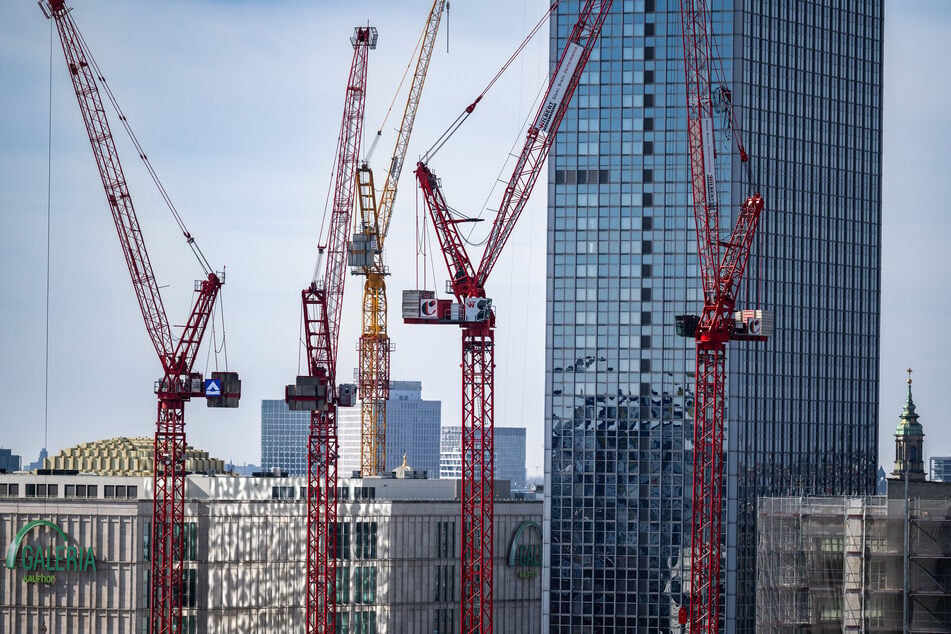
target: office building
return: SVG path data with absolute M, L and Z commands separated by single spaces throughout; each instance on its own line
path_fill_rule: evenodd
M 0 448 L 0 471 L 10 473 L 18 471 L 21 469 L 21 456 L 12 453 L 12 450 Z
M 439 429 L 441 417 L 441 401 L 422 400 L 421 381 L 392 381 L 387 406 L 387 456 L 385 473 L 401 465 L 404 452 L 417 470 L 426 471 L 433 479 L 439 476 Z M 280 400 L 262 400 L 261 463 L 265 470 L 277 468 L 292 476 L 307 475 L 307 442 L 310 420 L 310 412 L 291 412 L 285 402 Z M 361 409 L 359 400 L 354 407 L 338 407 L 338 476 L 347 476 L 360 471 L 361 423 Z
M 441 400 L 423 400 L 421 381 L 391 381 L 390 396 L 386 405 L 387 418 L 386 445 L 387 450 L 385 472 L 390 472 L 402 463 L 404 454 L 417 471 L 425 471 L 429 477 L 435 479 L 439 477 L 439 468 Z M 348 476 L 361 468 L 360 456 L 361 438 L 361 408 L 359 400 L 353 408 L 338 408 L 338 433 L 339 445 L 338 476 Z
M 278 469 L 290 476 L 305 476 L 307 472 L 307 445 L 311 413 L 306 411 L 290 411 L 284 400 L 261 400 L 261 465 L 264 470 Z
M 677 617 L 689 594 L 695 342 L 675 335 L 674 315 L 700 313 L 701 297 L 686 141 L 686 116 L 680 3 L 669 0 L 616 0 L 549 157 L 546 390 L 546 576 L 543 603 L 545 631 L 680 631 Z M 757 496 L 807 494 L 869 495 L 873 492 L 877 463 L 881 222 L 883 0 L 746 3 L 710 1 L 715 49 L 751 162 L 741 166 L 723 119 L 716 120 L 717 178 L 723 234 L 732 228 L 740 203 L 757 188 L 767 201 L 736 307 L 774 310 L 776 335 L 766 343 L 732 343 L 728 346 L 724 489 L 722 630 L 751 633 L 755 626 L 755 510 Z M 551 52 L 561 51 L 581 3 L 562 2 L 551 24 Z
M 37 461 L 31 463 L 26 466 L 25 471 L 32 471 L 38 469 L 43 468 L 46 458 L 47 460 L 48 454 L 47 450 L 45 447 L 40 450 Z
M 13 564 L 0 571 L 0 632 L 148 632 L 149 527 L 152 513 L 151 478 L 121 476 L 0 474 L 0 543 Z M 304 629 L 306 478 L 189 475 L 186 481 L 183 634 L 198 632 L 212 634 L 294 632 Z M 390 478 L 340 480 L 338 516 L 338 633 L 443 634 L 459 632 L 460 564 L 459 481 Z M 494 558 L 495 632 L 516 634 L 541 631 L 541 502 L 513 499 L 501 482 L 496 488 Z
M 512 488 L 523 490 L 527 488 L 526 460 L 526 429 L 517 427 L 494 427 L 494 477 L 498 480 L 506 480 L 512 482 Z M 445 426 L 441 429 L 439 478 L 461 478 L 462 470 L 461 426 Z
M 951 456 L 934 456 L 929 459 L 929 479 L 933 481 L 946 482 L 951 482 Z
M 439 479 L 461 479 L 462 469 L 461 432 L 461 426 L 442 426 L 440 434 L 440 464 Z

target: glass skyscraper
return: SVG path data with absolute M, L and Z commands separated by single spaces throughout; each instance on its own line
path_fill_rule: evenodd
M 307 443 L 310 421 L 310 411 L 290 411 L 285 400 L 267 399 L 261 401 L 261 465 L 264 470 L 279 468 L 291 476 L 307 476 Z
M 405 453 L 409 465 L 418 472 L 426 471 L 429 478 L 438 479 L 440 470 L 440 445 L 441 401 L 422 399 L 422 385 L 420 381 L 391 381 L 390 397 L 387 401 L 386 458 L 384 472 L 388 473 L 401 465 Z M 339 444 L 338 475 L 347 476 L 360 470 L 361 434 L 361 408 L 358 400 L 356 407 L 338 408 L 338 432 Z
M 679 0 L 616 0 L 549 158 L 546 391 L 546 575 L 543 581 L 544 628 L 551 633 L 617 631 L 680 632 L 677 616 L 689 593 L 694 370 L 694 341 L 676 336 L 673 316 L 700 312 L 702 305 L 686 143 L 686 112 Z M 808 494 L 864 495 L 873 493 L 877 459 L 880 284 L 883 0 L 710 0 L 714 54 L 723 68 L 713 92 L 730 96 L 751 159 L 749 171 L 733 150 L 726 116 L 717 121 L 717 172 L 724 233 L 733 226 L 740 201 L 759 190 L 766 202 L 737 309 L 765 308 L 775 312 L 776 331 L 768 342 L 728 344 L 722 617 L 725 631 L 752 632 L 755 624 L 755 509 L 757 496 Z M 551 52 L 558 55 L 579 10 L 579 0 L 563 0 L 551 25 Z
M 498 480 L 510 481 L 512 490 L 523 490 L 527 488 L 526 456 L 526 427 L 508 427 L 494 426 L 494 477 Z M 462 479 L 462 426 L 444 426 L 441 428 L 439 477 L 449 479 Z

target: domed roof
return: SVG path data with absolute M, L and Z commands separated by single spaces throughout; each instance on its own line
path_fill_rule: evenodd
M 396 478 L 404 479 L 405 478 L 413 478 L 414 469 L 408 463 L 406 451 L 403 455 L 403 460 L 401 465 L 392 470 Z
M 153 470 L 154 439 L 146 437 L 118 437 L 84 443 L 60 451 L 58 455 L 46 458 L 44 467 L 50 469 L 62 469 L 77 470 L 82 473 L 125 476 L 152 476 Z M 207 452 L 186 445 L 185 456 L 185 471 L 195 473 L 225 473 L 224 461 L 210 457 Z

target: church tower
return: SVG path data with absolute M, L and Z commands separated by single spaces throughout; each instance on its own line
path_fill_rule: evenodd
M 908 369 L 908 392 L 907 399 L 895 432 L 896 444 L 896 454 L 894 468 L 892 476 L 899 479 L 904 479 L 906 475 L 910 481 L 921 481 L 925 479 L 923 452 L 923 441 L 924 435 L 922 426 L 918 421 L 918 416 L 912 397 L 912 388 L 911 369 Z

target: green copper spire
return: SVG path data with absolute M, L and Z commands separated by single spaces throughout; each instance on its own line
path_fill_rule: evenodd
M 907 381 L 908 387 L 908 394 L 895 434 L 897 436 L 923 436 L 923 428 L 918 422 L 919 415 L 917 414 L 915 405 L 912 396 L 912 381 L 911 377 L 912 369 L 907 370 L 909 377 Z

